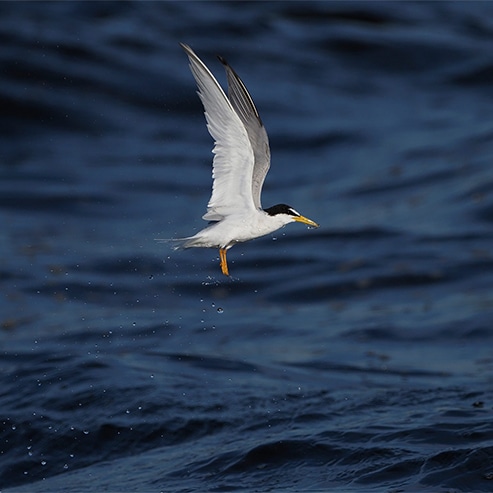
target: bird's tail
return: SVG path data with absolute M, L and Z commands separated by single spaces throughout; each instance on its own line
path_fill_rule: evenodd
M 177 250 L 189 248 L 194 246 L 194 238 L 192 237 L 187 237 L 183 238 L 176 238 L 166 239 L 156 238 L 155 240 L 162 243 L 168 243 L 172 245 L 173 250 Z

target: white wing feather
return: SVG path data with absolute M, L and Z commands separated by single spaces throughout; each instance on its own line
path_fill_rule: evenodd
M 208 130 L 215 142 L 213 150 L 213 182 L 212 193 L 203 219 L 217 221 L 236 212 L 244 213 L 249 210 L 254 210 L 255 206 L 252 195 L 252 179 L 254 163 L 254 153 L 248 135 L 247 130 L 217 81 L 209 70 L 188 45 L 181 44 L 189 58 L 191 71 L 197 83 L 199 95 L 204 107 Z
M 228 97 L 232 105 L 245 127 L 247 131 L 254 154 L 254 166 L 252 180 L 252 190 L 254 205 L 261 210 L 261 194 L 262 188 L 265 178 L 270 166 L 270 148 L 267 133 L 253 101 L 243 82 L 224 58 L 218 57 L 225 67 L 228 83 Z

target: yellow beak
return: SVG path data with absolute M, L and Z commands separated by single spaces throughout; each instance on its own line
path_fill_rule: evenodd
M 297 222 L 299 222 L 315 228 L 317 228 L 320 226 L 317 223 L 303 216 L 295 216 L 293 219 Z

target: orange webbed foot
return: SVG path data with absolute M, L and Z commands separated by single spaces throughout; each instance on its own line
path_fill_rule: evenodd
M 227 248 L 220 248 L 219 252 L 220 254 L 220 262 L 222 273 L 227 276 L 229 276 L 229 272 L 226 257 Z

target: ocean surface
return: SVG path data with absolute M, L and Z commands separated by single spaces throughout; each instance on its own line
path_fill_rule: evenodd
M 493 2 L 1 2 L 0 9 L 0 491 L 7 492 L 488 492 L 493 488 Z M 211 188 L 212 145 L 187 59 L 178 42 L 189 43 L 224 85 L 225 77 L 216 53 L 226 57 L 250 90 L 269 134 L 273 161 L 263 193 L 263 206 L 285 202 L 322 225 L 317 231 L 295 223 L 270 236 L 235 246 L 228 255 L 231 278 L 221 275 L 217 250 L 176 251 L 154 239 L 187 236 L 199 231 Z

